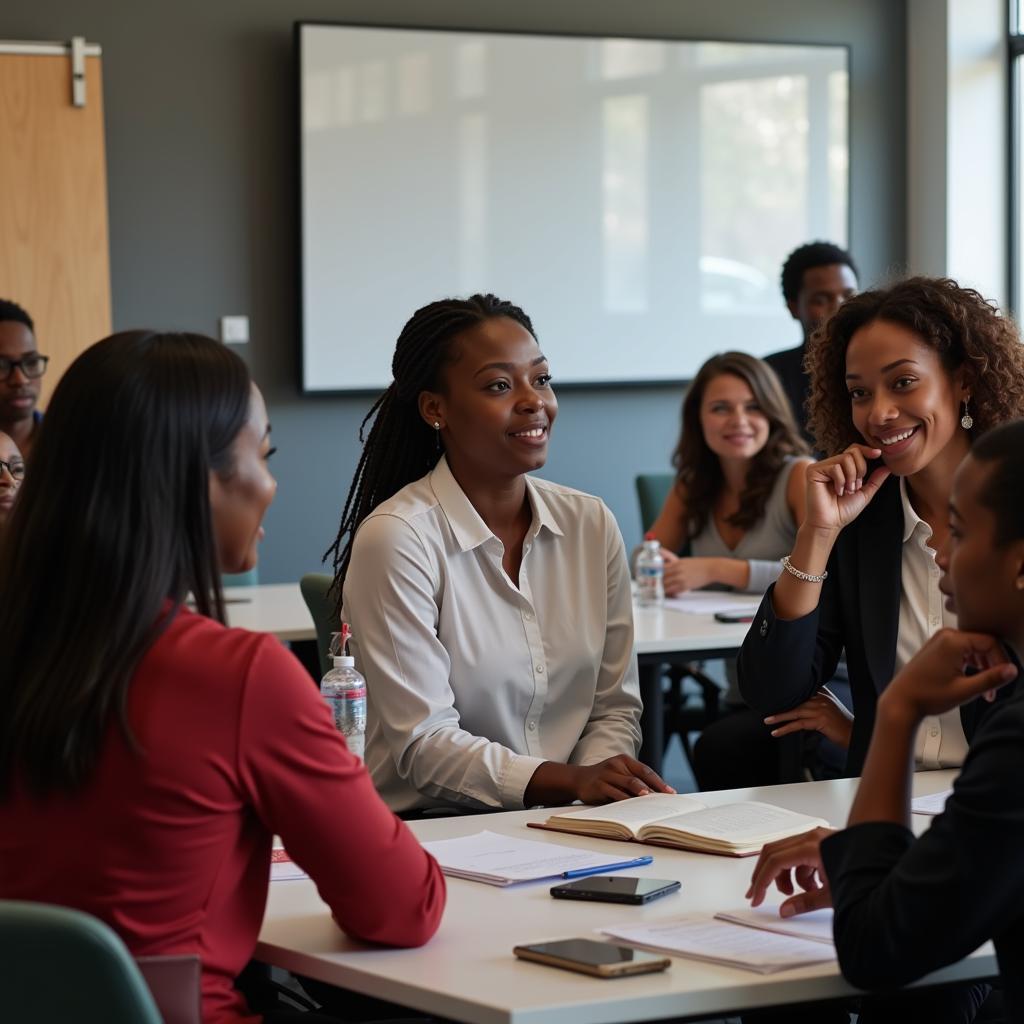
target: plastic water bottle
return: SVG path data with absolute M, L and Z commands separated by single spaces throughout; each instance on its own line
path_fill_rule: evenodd
M 658 606 L 664 601 L 664 559 L 660 550 L 660 542 L 651 532 L 645 535 L 642 548 L 636 559 L 635 571 L 638 588 L 638 604 L 645 606 Z
M 366 718 L 366 683 L 364 677 L 354 668 L 354 658 L 346 652 L 351 633 L 347 624 L 343 624 L 340 636 L 339 653 L 334 653 L 332 640 L 332 653 L 333 666 L 324 676 L 321 685 L 321 694 L 331 711 L 335 726 L 345 738 L 349 750 L 360 759 L 364 759 Z

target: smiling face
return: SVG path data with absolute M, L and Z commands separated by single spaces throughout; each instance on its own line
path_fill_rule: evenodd
M 881 449 L 884 462 L 894 475 L 909 476 L 927 467 L 939 456 L 956 449 L 954 460 L 959 461 L 970 442 L 960 426 L 960 405 L 967 393 L 960 373 L 952 373 L 944 367 L 937 352 L 908 327 L 876 319 L 854 333 L 846 352 L 846 381 L 850 398 L 853 423 L 869 446 Z
M 0 468 L 0 527 L 5 525 L 10 516 L 24 474 L 25 464 L 21 454 L 13 439 L 5 433 L 0 432 L 0 463 L 4 463 Z
M 475 481 L 507 480 L 542 467 L 546 462 L 550 430 L 558 411 L 547 362 L 531 332 L 509 317 L 492 317 L 460 333 L 452 340 L 451 361 L 442 369 L 442 391 L 421 393 L 419 409 L 429 426 L 439 423 L 448 461 L 463 486 Z
M 231 446 L 232 465 L 227 473 L 210 472 L 210 503 L 221 571 L 227 573 L 240 573 L 252 569 L 258 562 L 258 545 L 263 536 L 262 519 L 276 492 L 276 483 L 266 463 L 274 451 L 270 443 L 270 427 L 263 398 L 258 388 L 252 384 L 249 417 Z
M 700 422 L 705 442 L 710 450 L 722 460 L 751 459 L 763 449 L 770 435 L 770 424 L 750 387 L 743 378 L 731 373 L 722 373 L 708 382 L 701 399 Z
M 13 424 L 32 417 L 40 394 L 41 378 L 28 378 L 19 366 L 13 369 L 6 378 L 0 377 L 0 426 Z M 36 352 L 36 342 L 32 331 L 24 324 L 17 321 L 3 320 L 0 324 L 0 356 L 17 361 Z
M 980 462 L 969 455 L 961 464 L 954 477 L 950 506 L 950 528 L 948 540 L 935 558 L 943 573 L 939 588 L 947 595 L 946 606 L 958 615 L 958 627 L 963 630 L 990 633 L 1003 638 L 1014 638 L 1020 633 L 1024 598 L 1019 582 L 1024 578 L 1024 541 L 1016 540 L 998 546 L 996 515 L 981 499 L 994 464 Z

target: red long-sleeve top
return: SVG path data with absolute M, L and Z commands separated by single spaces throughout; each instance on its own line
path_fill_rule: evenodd
M 131 750 L 119 725 L 111 723 L 96 770 L 84 788 L 71 794 L 35 799 L 16 783 L 11 797 L 0 803 L 0 897 L 64 904 L 96 915 L 116 929 L 134 955 L 191 953 L 202 957 L 203 1020 L 217 1023 L 255 1021 L 232 982 L 253 953 L 267 899 L 272 834 L 280 834 L 292 858 L 309 873 L 341 927 L 354 938 L 397 946 L 421 945 L 437 931 L 446 898 L 441 869 L 379 798 L 361 762 L 347 750 L 306 671 L 274 638 L 224 626 L 184 609 L 141 661 L 130 687 L 128 714 L 139 752 Z

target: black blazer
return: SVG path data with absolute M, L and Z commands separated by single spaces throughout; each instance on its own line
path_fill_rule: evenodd
M 764 361 L 769 364 L 778 376 L 789 401 L 796 421 L 805 440 L 813 446 L 813 440 L 807 430 L 807 414 L 805 403 L 809 388 L 809 379 L 804 370 L 803 363 L 806 350 L 805 343 L 795 348 L 774 353 L 765 357 Z
M 945 810 L 919 839 L 897 823 L 865 822 L 824 839 L 820 848 L 832 891 L 835 945 L 843 973 L 852 984 L 864 989 L 889 989 L 909 983 L 938 968 L 963 958 L 988 939 L 994 940 L 1006 1001 L 1006 1020 L 1024 1020 L 1024 788 L 1024 689 L 1019 679 L 999 691 L 999 698 L 980 724 Z
M 898 479 L 891 476 L 858 518 L 841 532 L 828 562 L 828 578 L 823 585 L 818 608 L 805 617 L 787 622 L 776 618 L 771 601 L 774 585 L 767 591 L 738 655 L 738 678 L 741 695 L 759 714 L 766 715 L 790 709 L 810 698 L 831 679 L 845 648 L 855 718 L 846 765 L 847 775 L 860 775 L 873 728 L 877 698 L 894 675 L 901 592 L 903 518 Z M 968 741 L 989 705 L 982 700 L 961 707 L 961 718 Z

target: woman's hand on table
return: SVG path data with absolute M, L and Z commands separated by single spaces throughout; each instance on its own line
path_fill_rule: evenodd
M 598 804 L 656 793 L 675 793 L 674 789 L 666 784 L 654 770 L 627 755 L 617 755 L 593 765 L 575 767 L 576 787 L 575 798 L 587 804 Z
M 780 905 L 780 916 L 784 918 L 831 906 L 831 893 L 820 856 L 820 842 L 836 830 L 819 827 L 806 833 L 764 845 L 757 862 L 746 895 L 754 907 L 760 906 L 773 883 L 781 893 L 789 897 Z
M 848 749 L 852 734 L 853 716 L 826 687 L 822 687 L 815 696 L 794 708 L 766 717 L 763 722 L 772 728 L 771 735 L 776 738 L 800 731 L 816 731 L 844 749 Z
M 703 588 L 711 583 L 720 582 L 719 563 L 723 560 L 712 557 L 674 557 L 670 560 L 666 558 L 664 570 L 664 588 L 666 596 L 674 596 L 687 591 Z
M 527 807 L 546 805 L 562 805 L 577 800 L 590 804 L 601 804 L 656 793 L 674 794 L 675 790 L 664 782 L 654 770 L 627 755 L 617 755 L 592 765 L 583 766 L 544 761 L 535 771 L 524 793 L 524 802 Z

